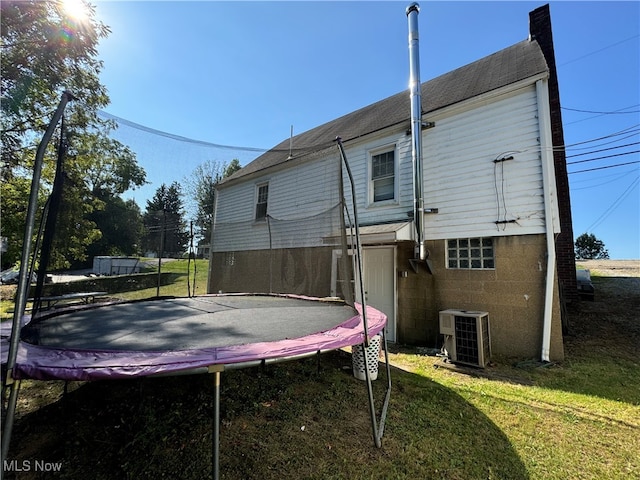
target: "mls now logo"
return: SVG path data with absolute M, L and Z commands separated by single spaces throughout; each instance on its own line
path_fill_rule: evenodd
M 28 472 L 32 471 L 39 472 L 60 472 L 62 468 L 62 462 L 48 462 L 40 460 L 21 460 L 23 461 L 13 460 L 9 461 L 5 460 L 3 463 L 3 470 L 6 472 Z

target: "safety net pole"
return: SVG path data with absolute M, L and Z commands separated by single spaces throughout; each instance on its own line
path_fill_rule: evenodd
M 341 158 L 347 172 L 349 179 L 352 198 L 356 248 L 356 267 L 358 270 L 358 285 L 360 292 L 364 330 L 363 355 L 365 378 L 366 381 L 373 437 L 375 446 L 380 448 L 390 398 L 391 388 L 391 383 L 390 368 L 388 356 L 386 336 L 383 329 L 380 333 L 382 335 L 385 358 L 387 377 L 387 388 L 379 422 L 376 417 L 375 402 L 374 402 L 372 382 L 368 364 L 366 350 L 369 346 L 369 340 L 367 319 L 366 312 L 367 308 L 364 287 L 362 260 L 362 251 L 360 239 L 359 224 L 357 210 L 355 184 L 351 170 L 347 160 L 346 154 L 340 137 L 336 137 L 336 141 L 338 145 Z
M 74 98 L 71 93 L 65 91 L 51 120 L 40 142 L 36 153 L 27 214 L 20 269 L 9 347 L 6 378 L 2 389 L 9 388 L 9 397 L 6 416 L 2 434 L 1 461 L 2 467 L 7 458 L 14 419 L 15 408 L 17 401 L 19 383 L 12 377 L 16 362 L 19 344 L 21 323 L 25 310 L 30 282 L 30 258 L 36 213 L 38 206 L 38 194 L 45 151 L 68 102 Z M 2 476 L 3 468 L 0 468 L 0 480 Z

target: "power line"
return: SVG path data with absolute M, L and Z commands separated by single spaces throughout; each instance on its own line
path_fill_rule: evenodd
M 631 126 L 617 132 L 611 134 L 596 138 L 579 142 L 574 143 L 572 144 L 564 145 L 564 148 L 571 148 L 576 146 L 594 142 L 602 140 L 606 140 L 620 135 L 632 133 L 640 132 L 640 124 L 636 124 Z M 586 148 L 592 148 L 591 146 Z
M 634 161 L 625 163 L 617 164 L 589 169 L 581 170 L 572 172 L 568 172 L 568 174 L 582 173 L 612 168 L 628 165 L 640 163 L 640 160 L 636 161 Z
M 598 218 L 593 224 L 588 227 L 586 231 L 588 232 L 602 223 L 626 198 L 631 192 L 633 188 L 637 185 L 640 180 L 640 176 L 635 178 L 632 182 L 627 188 Z
M 639 37 L 640 35 L 634 35 L 634 36 L 627 38 L 601 48 L 576 58 L 568 61 L 562 64 L 558 65 L 558 68 L 569 64 L 583 59 L 587 57 L 603 51 L 621 44 Z
M 594 182 L 594 180 L 601 181 L 601 182 L 594 185 L 583 186 L 581 187 L 576 187 L 572 186 L 571 189 L 572 192 L 589 189 L 601 187 L 608 184 L 616 182 L 630 174 L 636 173 L 634 169 L 626 171 L 618 172 L 608 175 L 603 175 L 596 178 L 583 178 L 579 180 L 572 180 L 572 185 L 587 182 Z
M 629 108 L 633 108 L 639 106 L 638 104 L 612 111 L 597 111 L 577 109 L 566 107 L 561 107 L 562 110 L 572 111 L 577 112 L 604 115 L 621 114 L 640 113 L 640 110 L 628 111 L 622 111 Z
M 636 150 L 634 151 L 627 152 L 616 154 L 615 154 L 588 159 L 570 162 L 567 162 L 567 165 L 577 164 L 582 163 L 594 161 L 604 159 L 616 157 L 623 156 L 636 153 L 640 153 L 640 150 Z M 593 153 L 595 152 L 591 152 L 589 153 Z
M 578 153 L 580 154 L 567 155 L 566 158 L 571 158 L 579 156 L 587 155 L 595 153 L 600 153 L 600 152 L 612 150 L 640 144 L 640 142 L 636 142 L 628 144 L 607 148 L 598 150 L 594 150 L 590 152 Z

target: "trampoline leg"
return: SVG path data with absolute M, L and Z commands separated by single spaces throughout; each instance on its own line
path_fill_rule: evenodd
M 374 443 L 379 449 L 382 445 L 378 436 L 378 431 L 375 407 L 373 395 L 373 391 L 366 350 L 369 345 L 366 337 L 362 346 L 365 378 L 367 389 L 371 424 Z
M 381 441 L 384 431 L 384 427 L 390 398 L 391 388 L 391 381 L 390 368 L 388 356 L 386 337 L 382 331 L 381 334 L 383 338 L 383 347 L 385 354 L 385 358 L 387 378 L 387 389 L 381 412 L 379 425 L 376 417 L 376 413 L 373 395 L 372 383 L 368 366 L 367 355 L 363 355 L 365 375 L 367 387 L 373 437 L 375 446 L 381 449 Z M 365 348 L 365 344 L 363 344 L 363 349 Z
M 11 438 L 15 415 L 15 413 L 20 385 L 20 380 L 15 380 L 10 384 L 8 385 L 9 391 L 9 396 L 5 419 L 2 431 L 2 437 L 0 475 L 0 480 L 3 478 L 4 466 L 8 456 L 9 446 Z
M 382 331 L 383 344 L 383 348 L 384 352 L 386 369 L 387 379 L 387 392 L 386 392 L 381 413 L 379 427 L 379 432 L 378 434 L 381 440 L 384 433 L 384 428 L 386 420 L 387 412 L 389 404 L 392 385 L 391 380 L 391 370 L 389 360 L 386 335 Z
M 221 372 L 218 370 L 213 372 L 214 376 L 214 415 L 212 429 L 212 476 L 213 480 L 218 480 L 219 476 L 219 441 L 220 419 L 220 386 Z

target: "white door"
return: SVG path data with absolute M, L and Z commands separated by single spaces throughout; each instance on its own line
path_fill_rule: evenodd
M 388 341 L 395 342 L 396 336 L 395 307 L 395 247 L 370 247 L 363 249 L 364 288 L 367 304 L 381 311 L 386 314 L 388 319 L 385 332 Z

